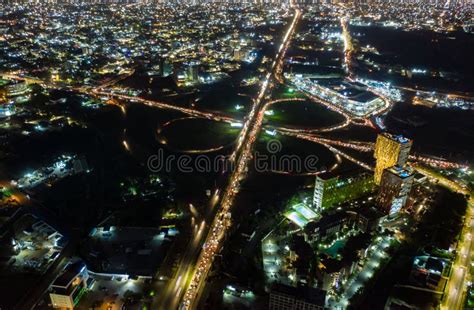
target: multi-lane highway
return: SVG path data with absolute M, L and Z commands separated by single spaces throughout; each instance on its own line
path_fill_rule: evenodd
M 353 45 L 352 44 L 352 40 L 349 29 L 348 24 L 349 26 L 349 17 L 345 16 L 340 19 L 340 20 L 342 31 L 342 36 L 344 44 L 344 64 L 345 68 L 349 75 L 349 77 L 352 77 L 353 73 L 352 66 L 352 56 L 354 49 Z
M 161 292 L 158 297 L 154 302 L 151 309 L 177 309 L 184 290 L 185 284 L 192 273 L 196 257 L 199 253 L 203 236 L 206 229 L 206 224 L 204 220 L 199 223 L 195 223 L 193 226 L 191 239 L 186 246 L 186 249 L 178 263 L 178 267 L 172 278 L 168 280 L 164 288 L 160 289 Z
M 109 98 L 115 98 L 119 99 L 143 104 L 151 107 L 155 107 L 163 109 L 178 111 L 188 115 L 201 118 L 205 118 L 218 121 L 223 121 L 231 123 L 236 121 L 235 119 L 222 115 L 218 115 L 217 113 L 205 112 L 194 109 L 182 107 L 163 102 L 156 101 L 134 96 L 125 95 L 111 92 L 107 92 L 99 89 L 95 89 L 89 92 L 90 95 L 103 96 Z
M 237 145 L 234 154 L 236 168 L 231 174 L 229 182 L 225 190 L 215 217 L 211 225 L 203 247 L 196 264 L 181 304 L 182 309 L 192 309 L 196 307 L 198 302 L 200 293 L 211 267 L 215 255 L 220 249 L 224 240 L 225 234 L 229 226 L 230 214 L 230 210 L 233 205 L 235 197 L 239 191 L 240 184 L 246 175 L 248 163 L 252 157 L 252 150 L 263 122 L 265 110 L 267 106 L 263 101 L 268 89 L 273 74 L 278 64 L 282 62 L 283 58 L 296 25 L 301 15 L 300 10 L 295 10 L 294 17 L 285 34 L 278 52 L 272 65 L 271 70 L 266 76 L 258 96 L 248 116 L 248 118 L 238 139 Z
M 469 271 L 471 267 L 473 245 L 474 225 L 474 201 L 471 196 L 467 210 L 462 234 L 462 238 L 459 242 L 457 250 L 457 256 L 451 268 L 452 271 L 445 289 L 445 294 L 446 294 L 440 307 L 442 310 L 461 309 L 463 308 L 462 302 L 467 282 L 469 279 Z
M 468 186 L 462 183 L 453 181 L 442 175 L 426 167 L 419 165 L 412 165 L 416 171 L 426 176 L 431 179 L 435 180 L 439 184 L 455 192 L 465 195 L 469 195 L 470 193 Z M 431 159 L 427 159 L 427 163 L 431 163 Z M 446 165 L 451 164 L 455 164 L 453 163 L 446 163 Z M 419 160 L 424 158 L 417 157 Z M 418 161 L 423 162 L 423 160 Z

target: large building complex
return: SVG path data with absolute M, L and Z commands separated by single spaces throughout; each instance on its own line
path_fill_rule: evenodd
M 395 135 L 388 133 L 383 133 L 378 135 L 376 142 L 374 156 L 376 159 L 376 164 L 374 178 L 376 184 L 380 185 L 384 169 L 389 168 L 396 165 L 400 166 L 404 166 L 406 164 L 408 157 L 412 144 L 412 140 L 406 138 L 400 135 Z
M 373 185 L 372 176 L 366 173 L 353 176 L 346 176 L 344 177 L 330 173 L 321 174 L 316 176 L 313 197 L 313 209 L 316 213 L 320 213 L 323 210 L 343 202 L 355 199 L 368 193 L 373 190 Z
M 6 86 L 6 92 L 8 97 L 10 97 L 22 95 L 30 91 L 30 90 L 27 83 L 25 82 L 18 82 L 20 83 L 16 83 Z
M 337 107 L 354 117 L 367 117 L 378 113 L 385 108 L 385 103 L 382 98 L 368 91 L 365 85 L 355 82 L 350 82 L 337 78 L 327 78 L 323 79 L 299 74 L 285 74 L 286 78 L 292 82 L 298 89 L 316 96 Z

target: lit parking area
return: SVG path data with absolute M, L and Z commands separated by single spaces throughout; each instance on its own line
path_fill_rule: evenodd
M 42 184 L 51 183 L 55 181 L 85 170 L 88 170 L 87 166 L 79 161 L 76 155 L 62 155 L 57 158 L 55 162 L 48 166 L 42 167 L 36 170 L 25 173 L 22 177 L 17 180 L 12 181 L 12 184 L 22 189 L 32 189 Z
M 15 228 L 15 232 L 11 239 L 10 248 L 11 246 L 11 256 L 8 262 L 8 267 L 10 271 L 43 273 L 60 255 L 66 240 L 59 232 L 43 221 L 31 215 L 25 215 L 18 223 Z
M 147 285 L 143 279 L 114 280 L 106 279 L 101 279 L 98 277 L 93 277 L 95 280 L 87 293 L 83 297 L 77 306 L 77 309 L 117 310 L 122 309 L 143 309 L 148 300 L 148 296 L 150 298 L 155 294 L 150 292 L 146 292 L 145 288 Z
M 251 291 L 247 289 L 234 285 L 227 285 L 223 291 L 223 305 L 230 307 L 235 307 L 237 304 L 246 308 L 251 308 L 254 306 L 256 298 L 255 294 Z

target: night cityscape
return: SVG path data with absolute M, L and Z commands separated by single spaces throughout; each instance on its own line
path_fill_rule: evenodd
M 224 309 L 320 310 L 325 309 L 474 309 L 474 0 L 332 0 L 221 1 L 135 0 L 4 0 L 0 4 L 0 288 L 0 310 L 45 309 L 155 310 Z

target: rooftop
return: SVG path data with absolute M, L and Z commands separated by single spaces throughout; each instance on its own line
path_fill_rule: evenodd
M 310 221 L 316 218 L 317 214 L 307 206 L 303 203 L 299 203 L 299 204 L 294 205 L 291 210 L 290 210 L 284 213 L 285 217 L 297 225 L 302 228 L 303 227 Z
M 386 132 L 385 132 L 381 134 L 383 135 L 383 136 L 392 140 L 398 142 L 402 144 L 405 144 L 412 143 L 412 140 L 409 139 L 401 135 L 397 135 Z
M 84 263 L 82 262 L 77 262 L 67 266 L 64 272 L 54 281 L 53 286 L 56 287 L 67 288 L 70 284 L 76 277 L 77 275 L 83 271 L 86 267 Z
M 404 179 L 410 177 L 414 175 L 414 171 L 412 169 L 408 167 L 395 166 L 388 169 L 391 173 L 396 175 Z
M 274 293 L 274 292 L 291 296 L 299 300 L 303 300 L 308 303 L 324 306 L 325 305 L 326 291 L 320 289 L 309 287 L 294 287 L 282 284 L 277 283 L 272 286 L 271 292 Z

